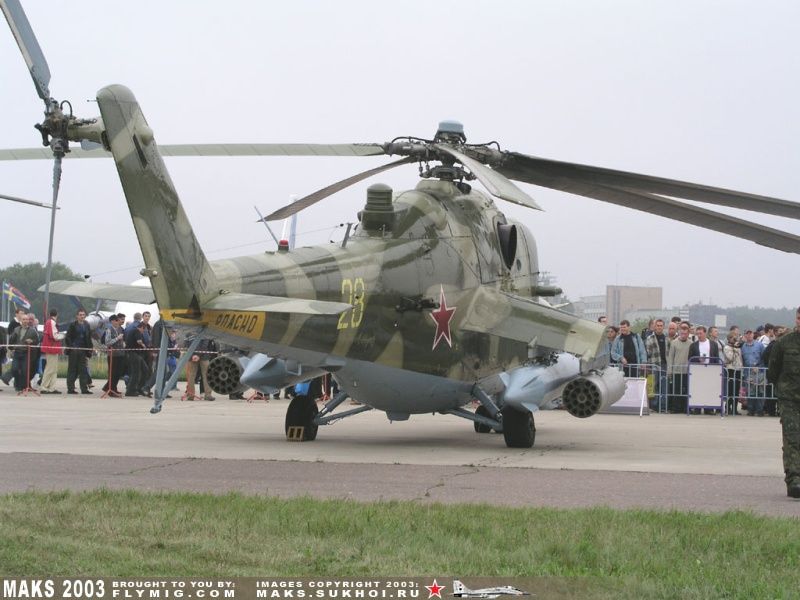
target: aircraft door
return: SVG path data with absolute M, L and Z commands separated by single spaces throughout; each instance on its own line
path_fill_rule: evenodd
M 494 228 L 482 230 L 482 235 L 475 237 L 475 243 L 481 263 L 481 279 L 483 283 L 491 283 L 506 279 L 511 275 L 517 257 L 518 247 L 518 237 L 517 226 L 512 223 L 507 223 L 502 216 L 494 221 Z

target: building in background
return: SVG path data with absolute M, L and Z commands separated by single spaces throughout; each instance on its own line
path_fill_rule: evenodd
M 651 311 L 661 313 L 663 293 L 661 287 L 650 287 L 628 286 L 608 285 L 606 291 L 606 303 L 607 315 L 609 323 L 616 324 L 625 319 L 627 314 L 637 311 Z
M 675 309 L 639 309 L 625 312 L 622 318 L 628 320 L 633 326 L 637 323 L 644 323 L 652 319 L 661 319 L 668 323 L 671 317 L 676 315 Z
M 607 315 L 606 308 L 606 295 L 581 296 L 574 304 L 575 310 L 577 315 L 585 319 L 592 321 L 596 321 L 600 316 Z

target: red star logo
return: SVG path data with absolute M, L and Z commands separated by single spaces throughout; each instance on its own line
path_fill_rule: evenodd
M 436 348 L 441 339 L 444 338 L 450 347 L 452 347 L 450 324 L 457 307 L 447 308 L 445 295 L 442 286 L 440 286 L 440 297 L 439 308 L 430 313 L 431 317 L 436 324 L 436 330 L 432 350 Z
M 438 585 L 437 581 L 434 578 L 433 584 L 429 586 L 423 586 L 429 590 L 429 594 L 428 598 L 437 597 L 441 599 L 442 597 L 441 593 L 445 586 Z

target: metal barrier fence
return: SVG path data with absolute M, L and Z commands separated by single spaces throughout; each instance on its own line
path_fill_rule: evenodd
M 149 381 L 155 370 L 155 356 L 158 350 L 154 348 L 128 349 L 117 349 L 95 346 L 90 349 L 61 347 L 61 352 L 57 355 L 49 355 L 41 352 L 41 345 L 24 345 L 4 344 L 0 346 L 8 349 L 7 362 L 0 364 L 1 378 L 7 385 L 13 379 L 16 390 L 25 393 L 39 393 L 39 383 L 42 379 L 45 364 L 49 356 L 58 356 L 60 370 L 64 371 L 70 361 L 64 350 L 70 350 L 81 356 L 77 369 L 85 371 L 88 380 L 98 379 L 104 383 L 103 391 L 106 391 L 106 384 L 112 381 L 112 369 L 116 373 L 119 368 L 119 379 L 124 379 L 127 384 L 131 369 L 127 361 L 120 359 L 132 354 L 142 357 L 139 376 Z M 169 352 L 183 353 L 188 350 L 184 347 L 178 348 L 172 347 Z M 198 354 L 218 355 L 217 351 L 200 351 L 193 352 Z M 65 379 L 64 373 L 57 373 L 55 377 Z M 149 362 L 144 361 L 145 355 Z
M 638 364 L 616 365 L 623 371 L 626 378 L 643 378 L 647 380 L 647 392 L 650 410 L 665 413 L 690 413 L 702 411 L 714 411 L 722 415 L 729 414 L 736 415 L 745 410 L 749 415 L 764 415 L 777 416 L 778 410 L 773 387 L 766 379 L 766 367 L 743 367 L 735 369 L 726 368 L 719 358 L 698 358 L 685 365 L 675 365 L 666 369 L 654 364 Z M 15 358 L 14 371 L 19 361 L 20 375 L 26 379 L 25 391 L 32 391 L 30 382 L 34 377 L 42 375 L 42 363 L 46 358 L 46 354 L 31 359 L 31 351 L 35 350 L 39 354 L 40 346 L 21 346 L 7 345 L 8 349 L 13 356 L 15 349 L 25 350 L 25 357 L 20 360 L 19 356 Z M 111 349 L 95 346 L 90 352 L 83 348 L 74 350 L 90 353 L 84 368 L 89 366 L 89 362 L 110 382 L 107 366 L 111 366 L 112 362 L 107 362 L 110 355 L 123 356 L 128 353 L 154 353 L 157 349 Z M 713 377 L 718 377 L 719 394 L 715 391 Z M 185 352 L 187 348 L 170 348 L 170 351 Z M 196 351 L 200 354 L 218 354 L 214 352 Z M 6 369 L 4 375 L 10 375 L 10 369 Z M 153 373 L 148 371 L 148 377 Z
M 665 413 L 678 413 L 717 412 L 722 415 L 735 415 L 744 412 L 748 414 L 777 416 L 778 412 L 773 386 L 766 379 L 766 367 L 742 367 L 737 369 L 727 368 L 717 359 L 700 359 L 685 365 L 675 365 L 672 369 L 650 364 L 638 364 L 618 365 L 627 378 L 643 378 L 647 380 L 647 390 L 650 410 Z M 704 360 L 713 361 L 705 365 Z

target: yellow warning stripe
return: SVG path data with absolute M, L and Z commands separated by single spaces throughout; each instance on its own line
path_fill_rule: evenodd
M 165 320 L 188 325 L 202 325 L 225 333 L 256 340 L 261 339 L 266 323 L 266 313 L 262 312 L 248 311 L 202 310 L 198 318 L 187 318 L 190 309 L 161 309 L 160 314 Z

